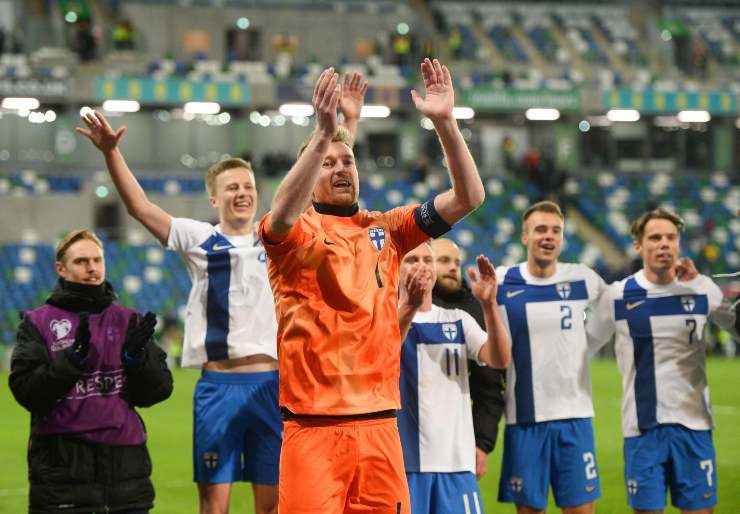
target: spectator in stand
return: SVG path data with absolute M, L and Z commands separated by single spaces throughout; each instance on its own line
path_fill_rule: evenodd
M 97 55 L 97 44 L 92 29 L 90 18 L 80 18 L 76 26 L 75 41 L 75 49 L 81 61 L 85 62 L 95 59 Z
M 135 31 L 131 22 L 129 19 L 121 19 L 116 24 L 112 33 L 112 37 L 114 49 L 119 50 L 133 50 L 135 46 Z

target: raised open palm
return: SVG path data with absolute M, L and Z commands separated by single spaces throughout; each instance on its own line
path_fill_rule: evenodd
M 324 70 L 319 77 L 315 86 L 312 102 L 316 116 L 317 124 L 317 130 L 326 134 L 332 136 L 336 133 L 338 125 L 337 116 L 337 107 L 341 93 L 338 84 L 338 75 L 331 66 Z
M 351 74 L 345 74 L 343 80 L 341 95 L 339 102 L 339 107 L 345 118 L 359 118 L 364 102 L 364 98 L 368 85 L 367 81 L 363 80 L 362 74 L 355 72 Z
M 433 120 L 451 117 L 454 106 L 454 90 L 449 69 L 443 65 L 435 58 L 433 62 L 426 58 L 421 64 L 421 72 L 425 89 L 425 96 L 423 97 L 415 90 L 411 89 L 411 95 L 417 110 L 424 115 Z
M 106 153 L 116 148 L 121 138 L 126 131 L 126 127 L 121 127 L 115 131 L 103 115 L 97 111 L 88 111 L 82 118 L 88 129 L 77 127 L 75 130 L 79 133 L 85 135 L 101 152 Z
M 491 303 L 495 300 L 498 286 L 495 269 L 487 257 L 479 255 L 476 260 L 478 270 L 477 274 L 472 266 L 467 269 L 472 293 L 480 302 L 487 303 Z

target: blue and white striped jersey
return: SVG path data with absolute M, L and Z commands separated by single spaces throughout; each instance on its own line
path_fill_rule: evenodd
M 590 342 L 596 347 L 607 342 L 615 335 L 615 350 L 623 384 L 622 417 L 624 437 L 638 436 L 642 432 L 662 424 L 679 424 L 694 430 L 712 429 L 713 423 L 705 366 L 706 351 L 705 326 L 709 319 L 726 329 L 733 330 L 735 317 L 718 286 L 708 277 L 701 275 L 690 281 L 659 285 L 648 282 L 642 270 L 637 273 L 608 287 L 587 327 Z
M 504 323 L 508 330 L 512 347 L 512 362 L 507 371 L 506 400 L 505 414 L 507 424 L 521 424 L 563 419 L 593 417 L 588 349 L 584 320 L 586 309 L 594 305 L 607 285 L 593 270 L 582 264 L 559 263 L 553 276 L 546 278 L 536 278 L 529 273 L 525 262 L 513 267 L 499 267 L 496 272 L 500 284 L 497 299 Z
M 480 350 L 487 340 L 487 334 L 468 313 L 458 309 L 445 309 L 433 305 L 430 311 L 417 312 L 402 347 L 401 360 L 401 409 L 398 418 L 406 472 L 475 472 L 475 444 L 468 378 L 468 358 L 481 364 L 478 358 Z
M 273 297 L 267 276 L 266 255 L 259 239 L 253 234 L 241 236 L 226 236 L 220 233 L 219 226 L 184 218 L 172 218 L 167 247 L 178 252 L 186 264 L 192 283 L 187 305 L 182 365 L 188 367 L 200 367 L 207 361 L 230 359 L 259 354 L 265 354 L 277 359 L 276 339 L 277 331 Z

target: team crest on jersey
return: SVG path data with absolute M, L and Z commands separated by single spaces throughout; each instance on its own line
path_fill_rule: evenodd
M 218 460 L 219 456 L 218 452 L 213 451 L 203 452 L 203 460 L 206 468 L 211 470 L 215 469 L 218 465 Z
M 637 494 L 638 486 L 637 481 L 635 480 L 628 480 L 627 483 L 628 493 L 633 496 Z
M 512 477 L 509 481 L 509 486 L 512 492 L 517 493 L 521 492 L 523 488 L 523 479 L 519 477 Z
M 689 312 L 693 312 L 694 309 L 696 305 L 695 298 L 692 296 L 682 296 L 680 300 L 684 311 Z
M 50 325 L 50 329 L 54 335 L 57 340 L 61 339 L 70 333 L 72 325 L 70 319 L 55 320 L 57 319 L 51 321 Z
M 456 323 L 442 323 L 442 331 L 446 339 L 454 342 L 457 336 L 458 331 Z
M 556 290 L 559 296 L 563 299 L 568 299 L 571 293 L 571 286 L 569 282 L 563 282 L 556 285 Z
M 386 239 L 386 237 L 384 229 L 377 227 L 372 227 L 368 229 L 369 237 L 373 245 L 377 251 L 381 251 L 383 249 Z

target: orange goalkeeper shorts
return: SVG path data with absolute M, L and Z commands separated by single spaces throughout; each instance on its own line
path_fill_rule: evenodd
M 327 418 L 323 419 L 294 418 L 285 420 L 280 462 L 279 495 L 279 514 L 347 514 L 351 513 L 382 514 L 410 514 L 410 503 L 396 418 L 358 419 Z

